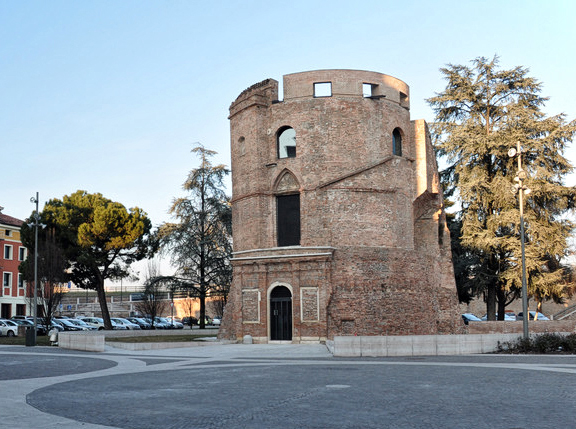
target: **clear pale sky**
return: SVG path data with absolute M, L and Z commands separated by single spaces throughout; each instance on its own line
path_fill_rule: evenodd
M 439 69 L 448 63 L 463 64 L 479 56 L 491 57 L 498 53 L 503 69 L 523 65 L 544 85 L 542 94 L 549 97 L 546 114 L 565 113 L 569 121 L 576 117 L 576 49 L 576 2 L 571 0 L 403 1 L 297 1 L 89 0 L 14 1 L 0 0 L 0 203 L 4 213 L 25 220 L 34 208 L 29 198 L 39 191 L 41 204 L 52 198 L 61 198 L 79 189 L 99 193 L 128 207 L 139 206 L 147 212 L 155 225 L 171 220 L 167 212 L 173 197 L 182 195 L 181 186 L 189 170 L 197 165 L 190 151 L 195 141 L 219 152 L 216 162 L 230 165 L 228 107 L 238 94 L 250 85 L 270 77 L 282 82 L 283 74 L 317 69 L 334 68 L 370 70 L 395 76 L 411 86 L 411 118 L 432 121 L 434 115 L 424 100 L 445 88 Z M 570 149 L 567 156 L 576 164 L 576 151 Z

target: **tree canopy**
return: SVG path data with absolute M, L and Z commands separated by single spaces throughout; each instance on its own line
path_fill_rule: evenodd
M 576 193 L 575 188 L 564 186 L 564 177 L 572 171 L 572 165 L 564 156 L 564 151 L 576 131 L 576 121 L 566 122 L 564 114 L 548 117 L 541 111 L 547 99 L 541 96 L 541 83 L 529 76 L 526 68 L 521 67 L 505 70 L 499 69 L 499 57 L 489 59 L 480 56 L 471 62 L 471 66 L 450 64 L 440 70 L 447 82 L 445 90 L 428 100 L 436 115 L 434 129 L 436 150 L 448 161 L 448 167 L 442 172 L 446 188 L 445 196 L 456 200 L 460 207 L 455 218 L 460 234 L 457 238 L 462 246 L 454 255 L 455 265 L 463 269 L 460 282 L 471 294 L 486 294 L 488 319 L 494 320 L 497 303 L 499 318 L 503 318 L 505 306 L 519 295 L 521 284 L 519 205 L 516 196 L 511 192 L 518 169 L 515 159 L 508 156 L 508 151 L 520 142 L 522 149 L 523 169 L 529 177 L 523 182 L 532 190 L 525 201 L 526 255 L 529 295 L 539 303 L 547 299 L 563 300 L 568 280 L 567 269 L 562 262 L 568 247 L 567 240 L 575 225 L 565 215 L 574 208 Z M 472 265 L 466 268 L 460 263 L 463 257 Z
M 130 264 L 153 255 L 157 248 L 156 240 L 151 233 L 151 222 L 144 211 L 136 207 L 128 210 L 121 204 L 108 199 L 98 193 L 91 194 L 81 190 L 60 199 L 51 199 L 40 214 L 40 222 L 46 226 L 46 231 L 52 231 L 67 263 L 65 269 L 68 278 L 81 288 L 96 290 L 106 329 L 111 329 L 110 315 L 107 307 L 104 283 L 105 279 L 127 277 Z
M 206 315 L 206 297 L 213 295 L 226 296 L 231 282 L 232 269 L 229 262 L 232 250 L 231 235 L 231 208 L 229 199 L 226 195 L 223 181 L 229 170 L 223 165 L 213 165 L 209 159 L 217 153 L 198 144 L 191 151 L 200 158 L 200 167 L 191 170 L 183 186 L 188 195 L 174 200 L 170 212 L 178 222 L 163 224 L 159 230 L 160 243 L 164 251 L 170 252 L 171 262 L 176 268 L 175 275 L 167 277 L 160 277 L 156 280 L 167 284 L 171 289 L 175 287 L 189 295 L 200 298 L 200 328 L 204 328 Z

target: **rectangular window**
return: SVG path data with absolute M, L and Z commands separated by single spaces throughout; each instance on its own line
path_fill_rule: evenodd
M 6 231 L 5 229 L 5 234 L 8 238 L 9 236 L 10 238 L 12 231 L 7 229 Z
M 13 251 L 13 247 L 14 246 L 5 244 L 4 249 L 4 259 L 9 260 L 13 259 L 12 258 Z
M 363 86 L 363 96 L 367 98 L 373 96 L 373 85 L 368 83 L 364 83 Z
M 26 315 L 26 305 L 24 304 L 16 304 L 16 314 L 18 315 L 22 315 L 22 316 Z
M 4 272 L 3 277 L 3 286 L 6 287 L 11 287 L 12 285 L 12 273 L 8 272 Z
M 24 247 L 20 247 L 19 250 L 19 261 L 24 261 L 26 259 L 27 253 L 27 249 Z
M 25 282 L 23 278 L 23 275 L 19 273 L 18 276 L 18 288 L 23 289 L 25 288 Z
M 322 82 L 318 83 L 314 83 L 314 97 L 331 97 L 332 95 L 331 82 Z
M 277 196 L 277 233 L 278 247 L 287 246 L 300 245 L 300 194 L 293 195 Z

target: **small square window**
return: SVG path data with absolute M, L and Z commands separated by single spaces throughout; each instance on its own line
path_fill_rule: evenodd
M 6 231 L 5 229 L 5 235 L 8 237 L 10 237 L 12 233 L 12 231 L 7 229 Z
M 314 83 L 314 97 L 331 97 L 332 93 L 331 82 L 323 82 L 319 83 Z
M 373 89 L 374 85 L 368 83 L 364 83 L 363 86 L 363 97 L 367 97 L 365 98 L 372 97 L 373 95 Z

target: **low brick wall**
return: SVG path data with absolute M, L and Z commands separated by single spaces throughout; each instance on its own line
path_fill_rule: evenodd
M 523 321 L 483 321 L 481 322 L 470 322 L 467 328 L 468 334 L 503 334 L 514 333 L 523 334 Z M 576 327 L 576 320 L 567 320 L 555 321 L 529 321 L 528 328 L 530 333 L 561 332 L 574 332 Z

